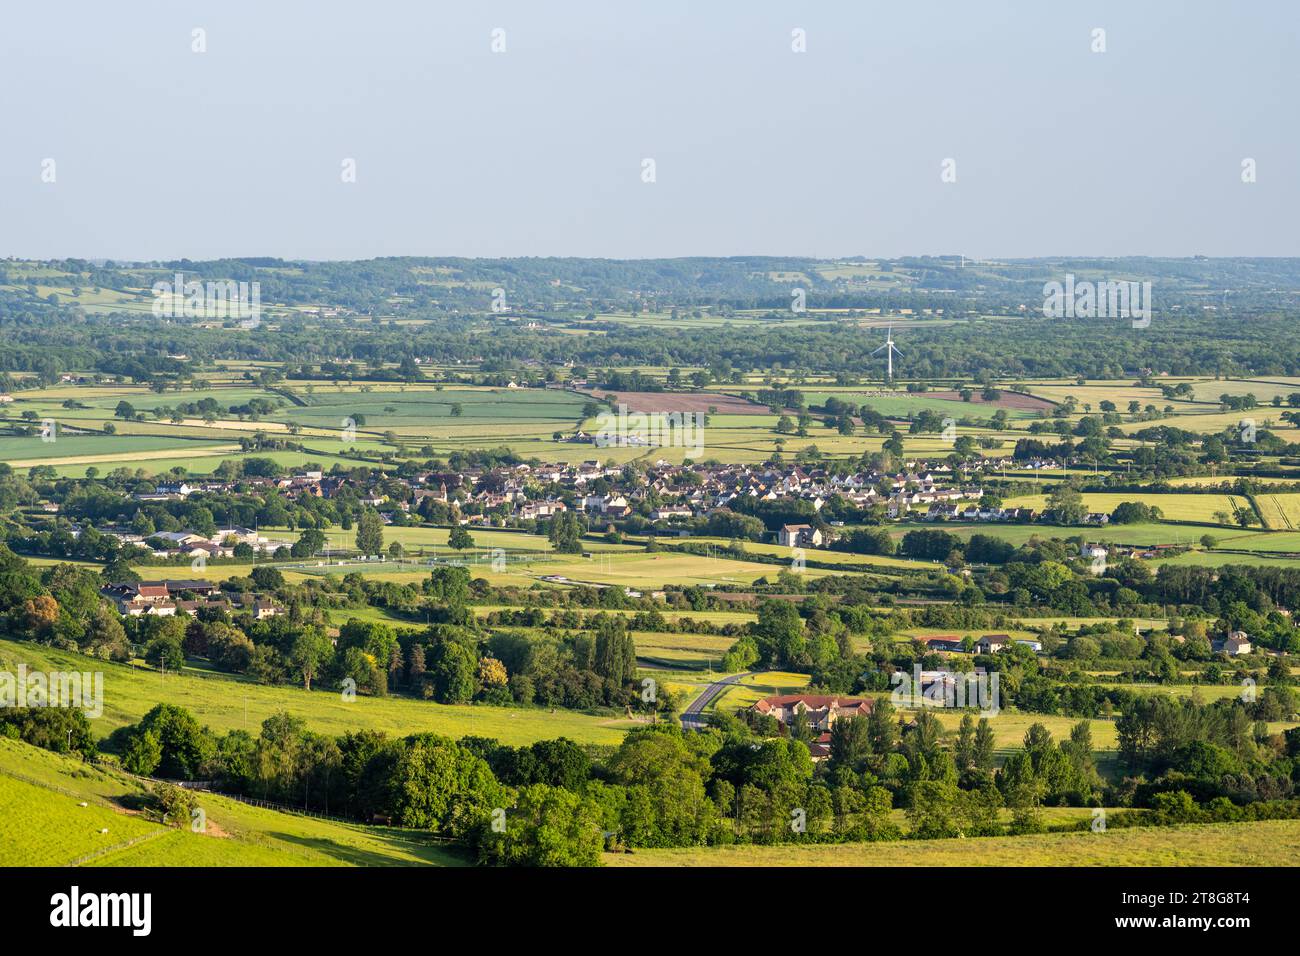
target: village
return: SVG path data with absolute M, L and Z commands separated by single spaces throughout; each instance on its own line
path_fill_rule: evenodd
M 750 513 L 761 503 L 781 502 L 808 518 L 773 533 L 770 539 L 790 548 L 827 546 L 845 523 L 843 517 L 824 518 L 823 510 L 833 499 L 853 516 L 873 522 L 903 520 L 1030 523 L 1042 517 L 1032 509 L 989 504 L 982 487 L 970 481 L 976 475 L 1006 467 L 1007 462 L 990 459 L 960 476 L 947 462 L 909 461 L 898 471 L 847 471 L 797 465 L 761 465 L 673 464 L 660 460 L 640 469 L 588 460 L 577 464 L 515 464 L 497 467 L 439 471 L 406 469 L 398 476 L 363 469 L 340 474 L 304 469 L 282 477 L 251 476 L 163 481 L 132 494 L 140 504 L 203 500 L 205 496 L 246 495 L 278 496 L 289 502 L 306 496 L 332 500 L 340 496 L 377 511 L 384 525 L 432 522 L 472 527 L 525 528 L 570 510 L 585 520 L 588 529 L 615 522 L 633 521 L 650 533 L 683 536 L 718 512 Z M 95 529 L 121 543 L 147 549 L 153 558 L 198 560 L 263 556 L 289 557 L 294 542 L 282 532 L 266 532 L 243 526 L 222 526 L 205 533 L 187 527 L 168 530 L 142 529 L 108 523 Z M 1109 520 L 1106 514 L 1088 514 L 1085 524 L 1102 525 Z M 58 502 L 45 502 L 42 510 L 57 515 Z M 84 529 L 76 524 L 70 530 L 75 537 Z

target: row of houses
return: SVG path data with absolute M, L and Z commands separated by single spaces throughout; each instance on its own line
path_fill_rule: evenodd
M 993 654 L 1012 646 L 1025 646 L 1037 653 L 1042 652 L 1042 642 L 1035 638 L 1015 638 L 1005 634 L 990 634 L 974 639 L 968 652 L 964 638 L 952 635 L 925 637 L 915 639 L 929 650 L 941 653 L 962 653 Z
M 236 526 L 221 528 L 209 535 L 192 530 L 166 531 L 143 535 L 131 531 L 109 528 L 102 533 L 116 538 L 123 544 L 148 548 L 154 557 L 163 558 L 185 557 L 192 560 L 233 557 L 236 545 L 248 545 L 254 553 L 270 554 L 282 547 L 292 546 L 292 541 L 264 536 L 254 530 Z
M 953 504 L 933 504 L 923 517 L 928 521 L 968 521 L 991 522 L 1027 522 L 1035 520 L 1037 513 L 1031 508 L 983 508 L 974 505 L 963 508 Z

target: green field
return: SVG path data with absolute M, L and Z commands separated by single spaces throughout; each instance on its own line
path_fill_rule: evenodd
M 1206 567 L 1219 567 L 1227 565 L 1266 566 L 1283 567 L 1300 567 L 1300 556 L 1284 557 L 1253 553 L 1237 553 L 1229 551 L 1192 551 L 1172 557 L 1160 557 L 1156 562 L 1162 565 L 1190 565 Z
M 133 460 L 145 461 L 180 454 L 200 456 L 210 452 L 238 450 L 238 446 L 222 441 L 191 440 L 152 435 L 99 435 L 59 434 L 56 429 L 54 441 L 47 442 L 38 437 L 0 436 L 0 460 L 14 467 L 25 467 L 31 464 L 53 463 L 86 464 Z
M 204 833 L 164 826 L 142 814 L 141 803 L 146 788 L 132 777 L 0 737 L 0 866 L 62 866 L 72 864 L 95 866 L 366 866 L 463 865 L 465 858 L 416 831 L 362 825 L 254 807 L 230 798 L 202 792 L 198 802 L 207 820 Z
M 956 536 L 966 538 L 974 534 L 990 535 L 1020 547 L 1032 538 L 1070 537 L 1081 536 L 1092 542 L 1132 546 L 1148 546 L 1177 544 L 1194 545 L 1209 532 L 1215 539 L 1219 547 L 1234 549 L 1255 549 L 1272 550 L 1270 543 L 1276 536 L 1264 532 L 1225 528 L 1213 529 L 1202 526 L 1159 523 L 1146 523 L 1097 527 L 1065 527 L 1046 524 L 1017 524 L 956 522 L 911 523 L 890 526 L 889 531 L 898 540 L 909 530 L 927 530 L 938 528 Z
M 126 464 L 156 473 L 184 467 L 194 474 L 210 473 L 224 458 L 270 457 L 286 467 L 354 465 L 384 450 L 422 457 L 503 445 L 522 456 L 563 463 L 595 458 L 620 463 L 661 458 L 679 464 L 687 452 L 682 448 L 610 447 L 554 440 L 553 434 L 594 427 L 594 419 L 581 420 L 588 397 L 558 388 L 510 388 L 457 385 L 328 382 L 289 379 L 281 386 L 292 391 L 292 402 L 281 389 L 263 389 L 242 378 L 267 364 L 227 362 L 198 387 L 155 393 L 138 384 L 61 385 L 18 392 L 5 411 L 13 420 L 25 411 L 56 419 L 61 427 L 99 432 L 106 421 L 114 421 L 117 436 L 66 434 L 66 442 L 84 438 L 92 444 L 41 443 L 39 438 L 0 437 L 0 461 L 52 464 L 61 475 L 80 475 L 87 465 Z M 1269 405 L 1240 414 L 1219 411 L 1217 394 L 1255 391 L 1261 399 L 1295 390 L 1285 379 L 1274 382 L 1194 380 L 1199 400 L 1165 399 L 1158 389 L 1121 382 L 1026 382 L 1030 395 L 1058 402 L 1072 396 L 1078 401 L 1071 419 L 1098 412 L 1101 401 L 1112 401 L 1123 410 L 1131 400 L 1158 409 L 1155 419 L 1123 419 L 1119 427 L 1128 434 L 1163 420 L 1192 431 L 1211 433 L 1236 426 L 1243 417 L 1283 433 L 1294 432 Z M 703 457 L 725 463 L 761 463 L 775 453 L 779 439 L 786 457 L 815 447 L 824 456 L 853 458 L 881 448 L 882 435 L 841 435 L 816 420 L 805 438 L 775 434 L 776 415 L 723 413 L 711 416 L 705 431 Z M 836 386 L 815 377 L 802 389 L 809 404 L 820 404 L 832 395 L 901 419 L 927 409 L 955 419 L 986 420 L 998 406 L 902 391 L 879 395 L 869 386 Z M 1004 454 L 1047 409 L 1007 408 L 1008 428 L 998 432 L 985 426 L 959 427 L 959 434 L 993 440 L 994 447 L 977 449 L 979 455 Z M 284 437 L 291 422 L 308 452 L 241 451 L 229 442 L 259 431 Z M 153 411 L 212 397 L 223 409 L 214 422 L 188 417 L 177 423 Z M 940 457 L 951 451 L 951 443 L 937 434 L 903 434 L 907 454 Z M 260 416 L 237 416 L 226 411 L 258 397 L 279 406 Z M 748 375 L 743 383 L 711 386 L 704 394 L 733 395 L 762 383 Z M 147 415 L 142 422 L 114 418 L 114 407 L 123 399 Z M 632 324 L 674 324 L 662 315 L 602 317 Z M 364 418 L 353 439 L 341 440 L 346 419 Z M 209 440 L 208 454 L 191 454 L 186 439 Z M 707 319 L 703 322 L 771 324 L 764 318 Z M 662 379 L 666 368 L 638 368 L 644 374 Z M 1119 438 L 1118 449 L 1137 443 Z M 79 407 L 62 407 L 70 399 Z
M 1300 866 L 1300 821 L 1287 820 L 1236 824 L 1214 824 L 1166 828 L 1146 827 L 959 840 L 923 840 L 831 845 L 738 846 L 688 849 L 641 850 L 627 854 L 605 853 L 604 862 L 612 866 L 816 866 L 820 867 L 849 866 L 878 867 L 901 866 L 967 867 L 986 866 Z
M 996 405 L 977 402 L 966 403 L 958 399 L 935 398 L 922 393 L 901 392 L 882 396 L 875 393 L 849 389 L 803 392 L 808 404 L 821 405 L 829 398 L 833 397 L 858 406 L 867 405 L 877 412 L 888 417 L 903 417 L 916 414 L 923 410 L 929 410 L 957 420 L 967 417 L 978 418 L 990 418 L 997 409 Z M 1027 418 L 1034 417 L 1032 413 L 1023 409 L 1005 408 L 1009 418 Z

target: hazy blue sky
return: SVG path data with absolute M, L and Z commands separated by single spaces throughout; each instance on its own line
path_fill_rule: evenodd
M 1053 254 L 1300 255 L 1300 133 L 1295 98 L 1300 86 L 1300 3 L 1254 2 L 817 2 L 432 2 L 43 0 L 5 5 L 0 32 L 0 255 L 31 257 L 200 258 L 256 254 L 320 259 L 405 255 L 565 255 L 618 257 L 755 254 L 1028 256 Z M 1245 157 L 1257 160 L 1257 183 L 1240 181 Z M 1094 27 L 1106 29 L 1106 53 L 1090 52 Z M 957 182 L 941 183 L 941 162 L 956 159 Z M 340 182 L 343 159 L 356 159 L 356 183 Z M 207 52 L 190 52 L 195 27 L 206 29 Z M 791 52 L 794 28 L 806 30 L 807 53 Z M 656 183 L 641 181 L 645 157 L 656 160 Z M 493 29 L 505 30 L 506 52 L 490 51 Z M 45 159 L 55 160 L 56 182 L 41 182 Z

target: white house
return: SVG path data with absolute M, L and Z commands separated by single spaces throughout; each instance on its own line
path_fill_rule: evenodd
M 785 525 L 779 530 L 777 540 L 780 545 L 788 547 L 814 547 L 822 545 L 823 537 L 820 530 L 806 524 L 796 524 L 794 525 Z

